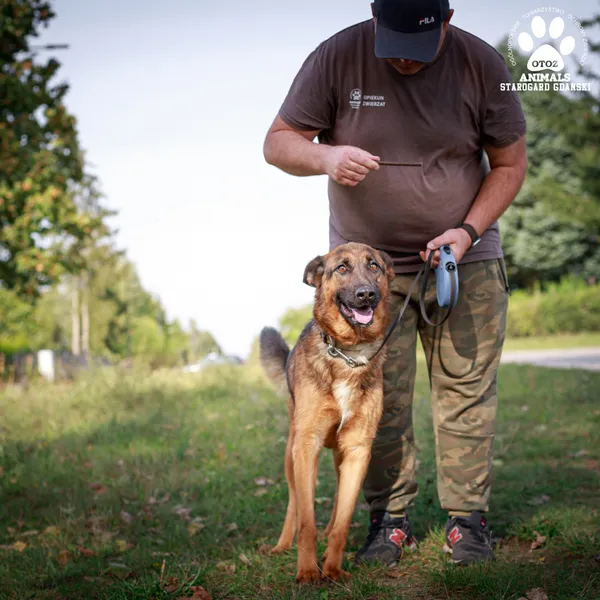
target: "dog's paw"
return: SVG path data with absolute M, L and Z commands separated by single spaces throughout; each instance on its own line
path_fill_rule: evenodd
M 299 568 L 296 575 L 296 579 L 299 584 L 305 584 L 318 582 L 321 578 L 321 574 L 316 566 L 311 568 Z
M 282 554 L 288 551 L 291 548 L 288 546 L 282 546 L 278 544 L 279 545 L 277 545 L 270 549 L 269 554 L 273 555 L 277 555 Z
M 337 567 L 325 565 L 323 569 L 323 579 L 329 579 L 333 581 L 338 581 L 338 580 L 351 577 L 351 574 Z

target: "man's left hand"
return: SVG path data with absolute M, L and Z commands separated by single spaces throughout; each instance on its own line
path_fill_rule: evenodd
M 465 254 L 470 247 L 472 242 L 471 238 L 467 232 L 461 228 L 455 228 L 448 230 L 428 243 L 426 251 L 421 251 L 420 255 L 423 261 L 426 261 L 433 250 L 436 253 L 432 261 L 432 268 L 436 268 L 439 263 L 439 253 L 438 249 L 442 246 L 447 244 L 450 245 L 454 254 L 457 264 L 459 264 Z

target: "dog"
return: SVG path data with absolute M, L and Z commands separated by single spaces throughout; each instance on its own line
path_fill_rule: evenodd
M 314 510 L 315 488 L 319 452 L 324 447 L 332 449 L 337 479 L 337 485 L 330 522 L 325 531 L 328 538 L 321 577 L 336 580 L 350 575 L 341 568 L 349 528 L 359 492 L 367 471 L 372 445 L 383 409 L 383 365 L 385 358 L 384 342 L 390 311 L 389 285 L 394 277 L 392 260 L 388 255 L 363 244 L 349 243 L 336 248 L 324 256 L 317 256 L 305 267 L 304 282 L 316 288 L 313 318 L 304 329 L 292 351 L 274 328 L 265 327 L 260 334 L 260 355 L 262 367 L 280 393 L 288 396 L 289 433 L 285 454 L 285 471 L 289 492 L 286 517 L 278 542 L 271 552 L 277 554 L 289 550 L 298 529 L 298 557 L 296 578 L 299 583 L 315 582 L 321 578 L 316 555 L 317 533 Z

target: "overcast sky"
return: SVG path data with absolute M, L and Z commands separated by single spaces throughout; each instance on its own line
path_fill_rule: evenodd
M 370 17 L 370 4 L 364 0 L 305 0 L 301 2 L 174 0 L 55 0 L 56 18 L 42 37 L 43 42 L 70 43 L 70 49 L 60 53 L 61 74 L 71 85 L 67 104 L 78 120 L 81 142 L 101 182 L 108 206 L 117 210 L 118 244 L 136 265 L 144 286 L 160 297 L 170 317 L 178 317 L 185 324 L 194 317 L 201 328 L 210 329 L 226 352 L 246 355 L 252 339 L 265 324 L 275 325 L 286 308 L 309 303 L 313 290 L 302 283 L 303 267 L 316 255 L 328 249 L 328 208 L 325 177 L 295 178 L 265 164 L 262 154 L 263 138 L 304 58 L 322 41 L 345 27 Z M 450 4 L 455 10 L 453 23 L 494 45 L 507 34 L 522 14 L 542 5 L 530 0 L 458 0 Z M 584 18 L 599 6 L 590 0 L 566 0 L 552 5 Z

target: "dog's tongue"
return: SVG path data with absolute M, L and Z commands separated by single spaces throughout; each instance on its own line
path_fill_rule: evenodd
M 352 309 L 353 317 L 355 321 L 362 324 L 366 324 L 370 322 L 373 316 L 373 311 L 371 307 L 366 307 L 358 309 Z

